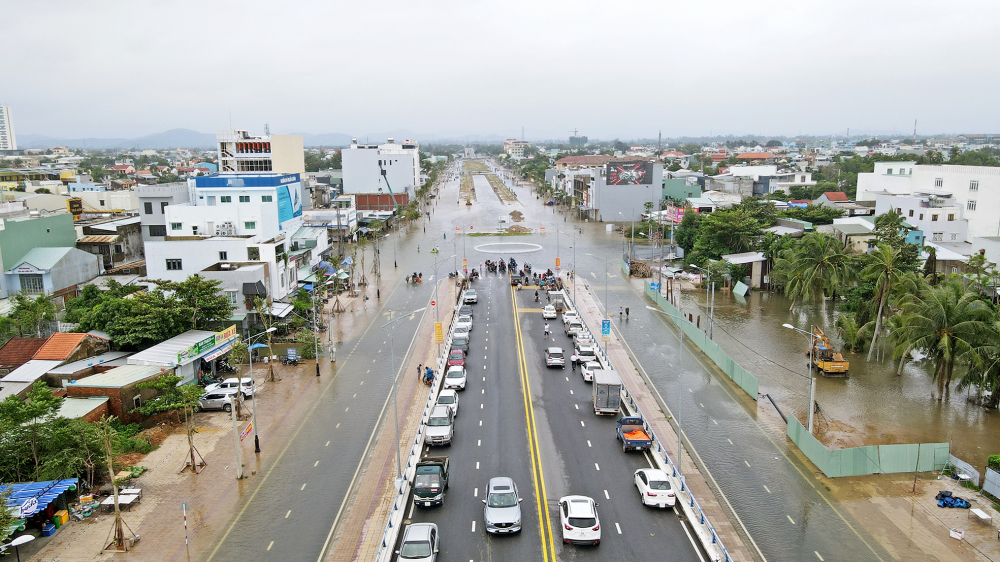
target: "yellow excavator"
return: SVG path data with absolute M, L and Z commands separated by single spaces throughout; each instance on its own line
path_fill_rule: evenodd
M 849 363 L 840 352 L 834 349 L 829 339 L 821 327 L 813 326 L 813 345 L 812 356 L 813 366 L 819 370 L 824 376 L 831 377 L 848 377 Z

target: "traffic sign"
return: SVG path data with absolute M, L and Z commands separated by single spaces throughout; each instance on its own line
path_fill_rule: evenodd
M 650 282 L 650 289 L 653 290 L 659 290 L 660 286 L 660 283 Z
M 430 306 L 435 306 L 437 302 L 432 300 L 430 304 L 432 305 Z
M 611 323 L 610 319 L 603 319 L 601 327 L 602 341 L 610 341 Z

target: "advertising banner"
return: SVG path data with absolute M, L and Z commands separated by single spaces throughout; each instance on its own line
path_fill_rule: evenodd
M 653 163 L 637 161 L 635 162 L 609 162 L 606 166 L 607 185 L 631 185 L 648 184 L 652 182 L 653 178 Z
M 439 344 L 444 342 L 443 331 L 443 327 L 441 322 L 435 322 L 434 327 L 435 341 Z
M 186 360 L 191 358 L 198 357 L 216 347 L 236 338 L 236 324 L 205 338 L 183 351 L 177 353 L 177 363 L 180 364 Z

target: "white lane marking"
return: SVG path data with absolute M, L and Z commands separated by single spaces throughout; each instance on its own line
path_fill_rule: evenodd
M 350 407 L 345 408 L 345 412 L 346 412 L 350 409 L 349 408 Z
M 565 379 L 568 383 L 569 381 L 568 377 L 567 376 Z
M 318 466 L 319 462 L 318 460 L 314 463 L 314 467 Z
M 703 408 L 704 408 L 704 407 L 703 403 L 699 403 L 699 406 Z
M 304 490 L 306 486 L 306 483 L 304 483 L 300 489 L 300 491 Z
M 483 367 L 484 371 L 486 369 L 486 365 L 484 365 Z
M 570 391 L 571 395 L 575 393 L 574 392 L 571 388 Z
M 713 419 L 714 420 L 712 420 L 714 424 L 718 425 L 718 422 L 717 421 Z
M 479 421 L 479 426 L 482 426 L 482 420 Z
M 483 377 L 483 381 L 485 382 L 486 381 L 486 377 Z
M 484 404 L 481 403 L 481 409 L 484 409 Z
M 601 471 L 600 470 L 599 464 L 595 462 L 595 467 L 597 471 Z
M 763 485 L 764 488 L 769 494 L 772 493 L 766 485 Z
M 268 551 L 271 550 L 272 547 L 274 543 L 273 539 L 269 544 L 266 550 Z
M 360 383 L 360 385 L 363 385 L 364 383 L 363 379 Z
M 474 519 L 472 522 L 472 532 L 474 533 L 476 530 L 476 522 Z
M 489 357 L 484 355 L 484 360 L 487 360 L 488 358 Z
M 574 404 L 575 408 L 578 409 L 579 409 L 579 408 L 578 404 Z
M 340 424 L 341 423 L 337 423 L 335 427 L 335 428 L 339 428 Z
M 615 525 L 618 534 L 622 534 L 622 532 L 620 526 L 618 522 L 616 522 Z
M 481 439 L 476 439 L 476 447 L 482 447 L 483 445 L 483 440 Z
M 819 551 L 814 551 L 814 553 L 820 561 L 821 562 L 825 561 L 824 560 L 824 558 L 817 552 Z
M 585 427 L 584 421 L 582 419 L 580 422 L 582 427 Z
M 482 389 L 482 392 L 480 393 L 485 394 L 485 389 Z
M 607 489 L 603 490 L 605 496 L 608 500 L 610 499 Z
M 488 346 L 484 346 L 484 350 L 488 350 Z
M 475 488 L 474 489 L 474 497 L 478 497 L 478 487 L 477 487 Z
M 407 514 L 407 519 L 412 519 L 412 514 L 414 510 L 415 502 L 411 502 L 411 503 L 408 515 Z
M 727 441 L 732 445 L 735 444 L 730 440 L 732 439 L 728 439 L 727 437 Z
M 480 468 L 480 464 L 478 460 L 476 463 L 476 469 L 478 470 Z
M 786 515 L 786 516 L 791 523 L 791 524 L 795 525 L 795 522 L 790 516 Z
M 325 445 L 327 447 L 328 447 L 331 441 L 327 441 Z
M 292 510 L 288 510 L 285 516 L 285 518 L 289 518 L 291 511 Z
M 355 393 L 352 398 L 356 398 L 357 394 L 358 393 Z
M 744 462 L 748 467 L 749 469 L 751 466 L 745 459 L 744 461 Z
M 592 445 L 590 441 L 591 440 L 587 440 L 588 447 L 592 447 Z

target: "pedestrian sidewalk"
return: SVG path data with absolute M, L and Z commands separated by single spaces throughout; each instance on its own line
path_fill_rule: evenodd
M 396 466 L 395 433 L 390 425 L 393 419 L 392 409 L 387 409 L 381 422 L 382 427 L 368 460 L 359 475 L 357 487 L 349 492 L 354 498 L 342 520 L 338 523 L 335 536 L 325 556 L 325 562 L 372 561 L 380 548 L 383 535 L 396 494 L 395 482 Z M 417 365 L 432 366 L 440 378 L 436 362 L 437 346 L 433 344 L 434 332 L 434 314 L 429 310 L 417 332 L 413 353 L 402 368 L 397 395 L 400 443 L 400 455 L 403 471 L 431 388 L 418 381 Z M 451 279 L 438 280 L 441 299 L 440 320 L 446 333 L 451 321 L 458 295 L 457 286 Z
M 101 512 L 81 521 L 72 520 L 30 559 L 48 562 L 84 562 L 108 560 L 127 560 L 131 562 L 179 562 L 187 559 L 182 502 L 187 504 L 187 530 L 192 560 L 204 559 L 212 550 L 238 510 L 241 493 L 257 484 L 261 470 L 271 465 L 281 450 L 279 444 L 285 441 L 299 424 L 305 410 L 285 406 L 303 399 L 304 394 L 315 393 L 316 379 L 313 361 L 306 361 L 296 367 L 277 364 L 275 369 L 283 382 L 265 383 L 261 372 L 255 368 L 255 377 L 259 382 L 256 400 L 260 400 L 258 417 L 263 453 L 255 455 L 252 435 L 242 443 L 246 479 L 236 481 L 231 414 L 223 412 L 205 412 L 196 414 L 195 447 L 208 464 L 196 475 L 183 470 L 189 454 L 186 432 L 182 426 L 168 436 L 161 445 L 137 464 L 149 469 L 131 484 L 143 490 L 141 502 L 122 514 L 124 522 L 141 540 L 127 553 L 102 553 L 113 522 L 113 513 Z M 247 401 L 248 412 L 253 409 L 253 401 Z
M 701 473 L 688 450 L 682 456 L 681 472 L 685 477 L 685 482 L 699 503 L 732 559 L 739 562 L 762 559 L 755 546 L 744 539 L 746 535 L 737 530 L 737 525 L 742 526 L 740 522 L 731 520 L 729 514 L 736 518 L 734 510 L 723 508 L 724 498 L 718 497 L 713 491 L 716 486 L 709 484 L 707 475 Z M 617 335 L 612 330 L 611 339 L 607 343 L 607 353 L 613 365 L 647 421 L 672 460 L 676 460 L 677 434 L 657 400 Z M 589 287 L 584 280 L 576 291 L 576 302 L 577 310 L 592 330 L 599 330 L 604 316 L 597 297 L 590 292 Z M 571 283 L 576 283 L 579 279 L 574 277 Z

